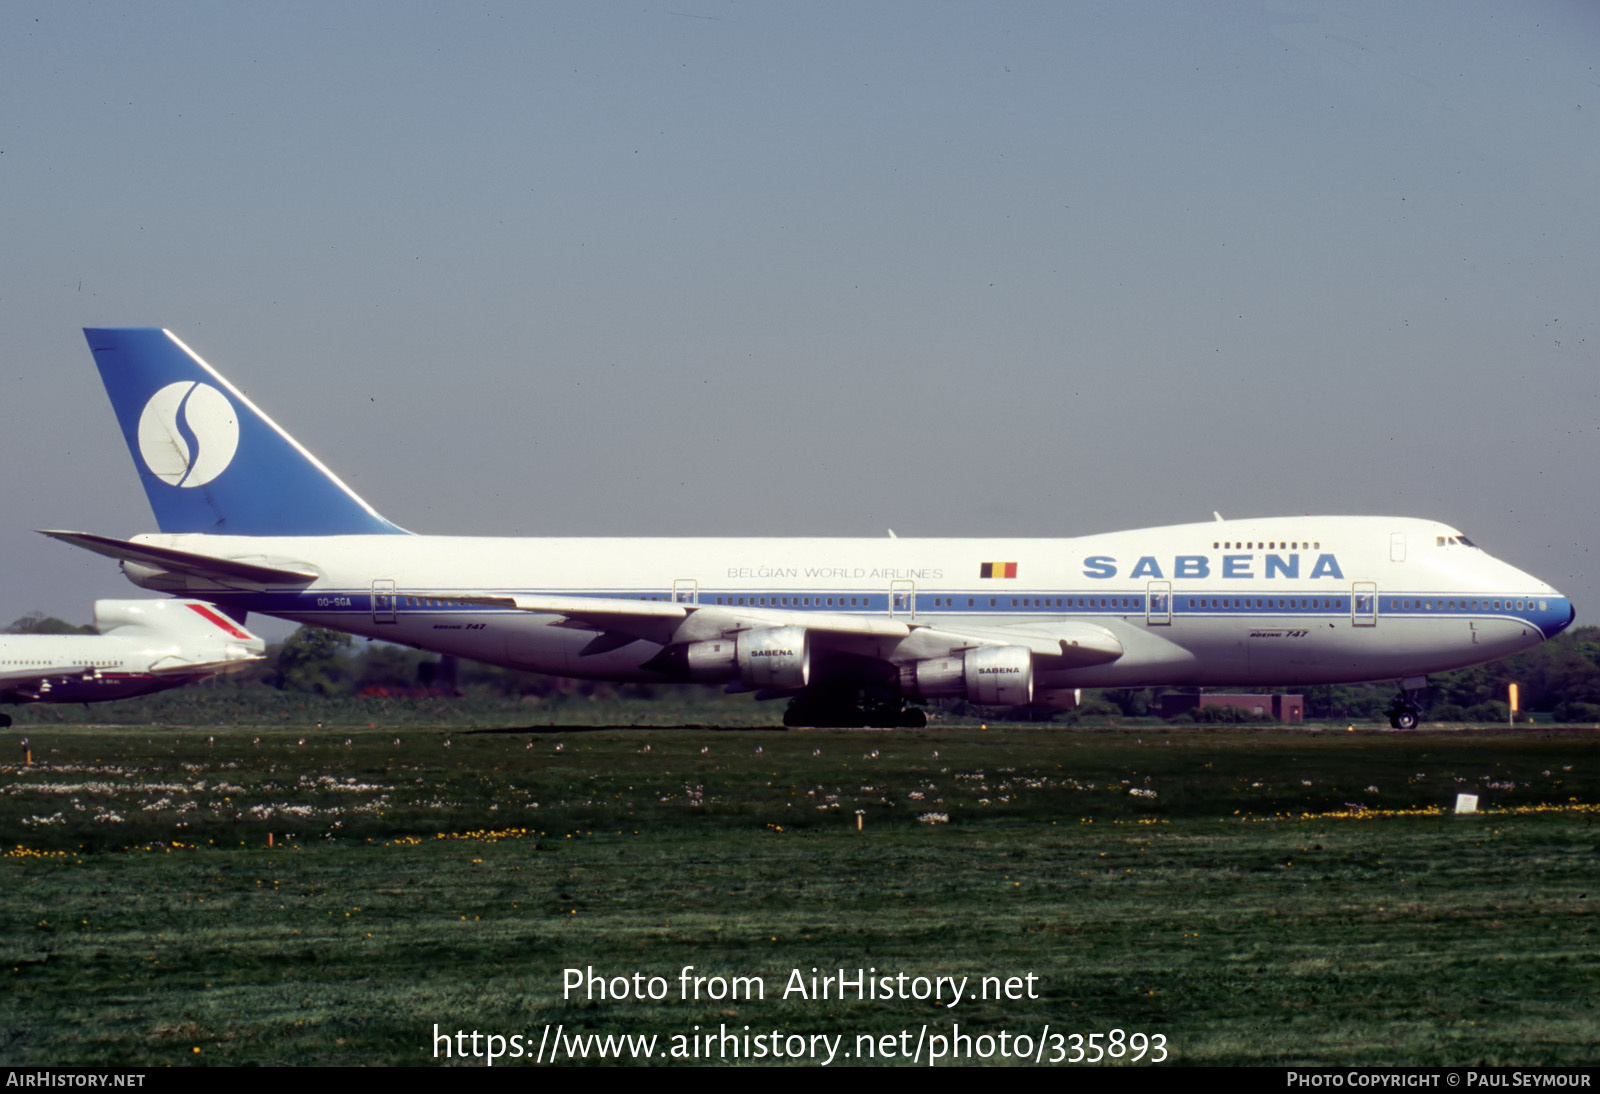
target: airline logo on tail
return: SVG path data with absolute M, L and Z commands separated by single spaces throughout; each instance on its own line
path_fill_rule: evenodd
M 85 334 L 162 533 L 261 536 L 405 534 L 375 511 L 183 343 L 161 328 L 87 328 Z
M 231 403 L 218 389 L 202 382 L 181 381 L 162 386 L 146 403 L 137 426 L 138 448 L 147 468 L 164 482 L 179 487 L 198 487 L 210 482 L 229 467 L 239 444 L 239 423 Z

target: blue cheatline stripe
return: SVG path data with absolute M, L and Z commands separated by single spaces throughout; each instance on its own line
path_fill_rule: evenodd
M 1145 618 L 1149 599 L 1142 593 L 1111 593 L 1099 590 L 1092 594 L 1082 592 L 995 596 L 972 593 L 918 593 L 914 610 L 920 616 L 1008 616 L 1020 619 L 1072 617 Z M 1380 594 L 1377 620 L 1441 619 L 1522 621 L 1550 635 L 1564 629 L 1572 619 L 1568 598 L 1496 595 Z M 1303 619 L 1309 617 L 1350 620 L 1352 612 L 1350 595 L 1234 596 L 1177 593 L 1170 596 L 1173 620 L 1193 619 L 1262 618 Z M 738 607 L 797 612 L 880 614 L 888 610 L 889 595 L 854 592 L 756 592 L 701 589 L 698 607 Z M 370 616 L 374 609 L 370 587 L 356 589 L 226 595 L 217 598 L 245 610 L 266 614 L 342 614 Z M 403 615 L 486 613 L 501 615 L 531 614 L 494 606 L 435 603 L 452 595 L 448 590 L 434 589 L 424 593 L 400 591 L 382 596 L 394 600 L 393 612 Z M 473 596 L 488 593 L 585 597 L 671 603 L 672 594 L 616 588 L 565 589 L 471 590 Z M 386 602 L 380 613 L 391 612 Z

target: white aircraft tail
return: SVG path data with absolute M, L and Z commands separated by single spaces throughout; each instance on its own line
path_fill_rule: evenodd
M 257 658 L 265 653 L 265 642 L 210 604 L 197 600 L 159 599 L 129 599 L 125 600 L 99 600 L 94 603 L 94 626 L 101 635 L 133 638 L 141 637 L 215 649 L 237 648 Z

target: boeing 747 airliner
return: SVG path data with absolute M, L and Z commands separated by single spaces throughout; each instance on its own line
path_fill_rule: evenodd
M 1008 706 L 1069 704 L 1076 688 L 1180 685 L 1274 686 L 1394 679 L 1402 686 L 1392 717 L 1397 727 L 1414 725 L 1419 712 L 1410 698 L 1430 674 L 1503 657 L 1561 632 L 1575 617 L 1572 604 L 1552 587 L 1488 555 L 1451 526 L 1410 518 L 1308 516 L 1226 520 L 1068 539 L 488 539 L 411 534 L 386 520 L 170 332 L 140 328 L 85 331 L 161 531 L 124 540 L 73 532 L 45 533 L 114 558 L 138 586 L 212 601 L 239 618 L 251 611 L 519 669 L 619 681 L 706 681 L 790 701 L 784 720 L 789 725 L 921 725 L 924 715 L 913 704 L 945 696 Z

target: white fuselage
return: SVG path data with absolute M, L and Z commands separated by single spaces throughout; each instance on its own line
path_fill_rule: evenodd
M 1122 652 L 1098 664 L 1040 662 L 1034 678 L 1039 689 L 1179 685 L 1297 685 L 1415 677 L 1503 657 L 1560 632 L 1573 618 L 1572 604 L 1552 587 L 1475 548 L 1445 524 L 1408 518 L 1310 516 L 1212 522 L 1066 539 L 500 539 L 406 535 L 339 535 L 310 537 L 140 536 L 136 541 L 214 557 L 311 570 L 320 575 L 308 585 L 241 588 L 125 563 L 129 576 L 146 587 L 207 598 L 227 606 L 520 669 L 611 680 L 662 680 L 646 662 L 682 637 L 667 632 L 597 643 L 598 626 L 576 626 L 568 616 L 493 605 L 488 597 L 551 596 L 690 604 L 771 627 L 842 614 L 910 623 L 910 634 L 834 636 L 821 651 L 903 665 L 1015 634 L 1038 638 L 1087 624 L 1110 633 Z
M 222 672 L 240 668 L 263 657 L 263 640 L 239 629 L 208 606 L 169 600 L 102 600 L 95 604 L 96 626 L 107 633 L 80 635 L 0 635 L 0 701 L 23 703 L 75 703 L 121 699 L 181 686 Z

